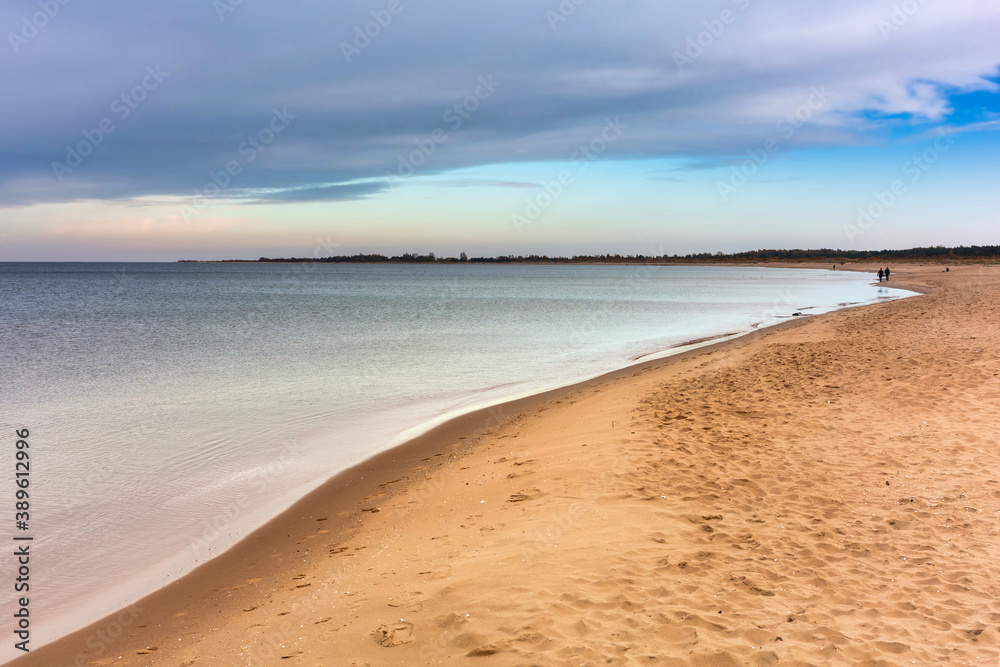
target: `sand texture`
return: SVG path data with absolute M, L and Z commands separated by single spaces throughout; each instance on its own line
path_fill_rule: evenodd
M 152 598 L 125 632 L 90 663 L 124 665 L 484 665 L 998 665 L 1000 644 L 1000 267 L 898 267 L 892 285 L 926 291 L 921 297 L 828 314 L 551 395 L 547 401 L 511 410 L 493 426 L 433 443 L 406 470 L 369 471 L 366 495 L 326 510 L 315 503 L 298 509 L 285 542 L 272 535 L 237 567 L 204 571 L 197 590 L 182 580 L 170 599 Z M 14 664 L 68 665 L 104 621 Z

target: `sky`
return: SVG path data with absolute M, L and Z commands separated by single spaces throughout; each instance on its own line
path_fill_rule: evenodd
M 981 0 L 603 0 L 345 0 L 173 0 L 159 3 L 118 0 L 6 0 L 0 7 L 0 261 L 146 261 L 411 252 L 454 255 L 623 253 L 672 254 L 775 248 L 880 249 L 935 245 L 1000 244 L 1000 187 L 1000 4 Z

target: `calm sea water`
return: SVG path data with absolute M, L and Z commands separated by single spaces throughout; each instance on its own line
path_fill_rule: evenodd
M 30 428 L 33 642 L 47 641 L 140 598 L 224 549 L 339 470 L 404 437 L 404 432 L 465 410 L 593 376 L 695 339 L 752 330 L 798 313 L 812 313 L 909 294 L 871 285 L 871 277 L 845 272 L 748 268 L 685 267 L 170 264 L 0 264 L 0 432 L 8 442 L 8 491 L 12 497 L 14 428 Z M 12 582 L 12 558 L 0 559 L 2 581 Z M 7 592 L 4 613 L 13 611 L 13 594 Z

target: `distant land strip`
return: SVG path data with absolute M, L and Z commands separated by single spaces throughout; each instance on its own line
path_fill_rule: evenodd
M 502 255 L 490 257 L 468 257 L 464 252 L 458 257 L 438 257 L 432 252 L 425 255 L 410 253 L 394 256 L 375 254 L 362 254 L 308 258 L 302 257 L 276 258 L 261 257 L 255 260 L 178 260 L 185 263 L 241 262 L 258 263 L 386 263 L 409 264 L 480 263 L 501 264 L 508 263 L 531 264 L 611 264 L 732 263 L 825 261 L 830 262 L 867 261 L 931 261 L 942 262 L 981 261 L 1000 262 L 1000 246 L 989 246 L 925 247 L 898 250 L 782 249 L 767 249 L 734 253 L 699 253 L 683 255 L 623 255 L 619 254 L 577 255 L 569 257 L 538 255 Z

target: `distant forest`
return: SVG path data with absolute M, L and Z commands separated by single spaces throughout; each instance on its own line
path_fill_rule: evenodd
M 464 252 L 458 257 L 438 257 L 433 253 L 422 255 L 410 253 L 396 256 L 387 256 L 379 254 L 362 254 L 316 258 L 272 258 L 262 257 L 256 260 L 220 260 L 227 262 L 302 263 L 399 263 L 403 264 L 424 263 L 487 263 L 492 264 L 515 263 L 566 264 L 620 263 L 627 264 L 643 263 L 656 264 L 683 263 L 748 263 L 771 262 L 826 261 L 831 262 L 909 260 L 940 261 L 984 260 L 993 261 L 1000 259 L 1000 246 L 985 246 L 933 247 L 890 250 L 865 251 L 832 249 L 766 249 L 728 254 L 724 253 L 701 253 L 682 255 L 623 255 L 619 254 L 581 255 L 570 257 L 551 257 L 543 255 L 506 255 L 491 257 L 468 257 Z M 199 260 L 180 260 L 185 263 Z

